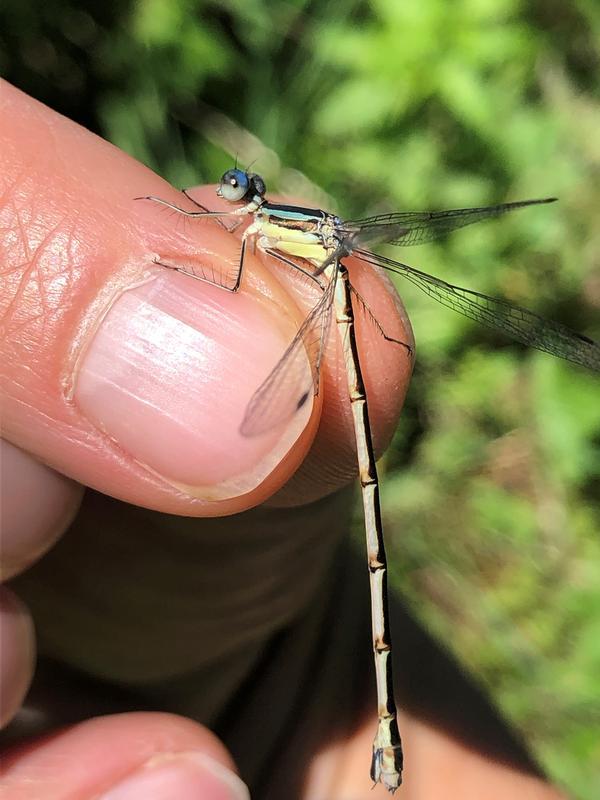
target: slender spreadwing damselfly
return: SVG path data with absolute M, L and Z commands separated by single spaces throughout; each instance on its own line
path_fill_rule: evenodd
M 364 263 L 404 277 L 438 302 L 519 342 L 600 372 L 600 345 L 589 338 L 503 300 L 457 286 L 366 249 L 381 243 L 403 246 L 432 242 L 459 228 L 521 208 L 553 202 L 554 198 L 521 201 L 485 207 L 426 212 L 388 213 L 347 222 L 322 210 L 270 203 L 265 197 L 266 185 L 259 175 L 235 168 L 224 173 L 216 194 L 233 205 L 228 211 L 210 211 L 186 195 L 197 208 L 191 212 L 154 196 L 146 197 L 190 218 L 214 218 L 231 233 L 246 220 L 251 219 L 242 236 L 240 258 L 234 274 L 227 280 L 217 280 L 214 274 L 157 260 L 162 265 L 236 293 L 241 284 L 247 245 L 250 240 L 263 252 L 309 277 L 322 293 L 272 372 L 253 394 L 239 427 L 243 436 L 257 436 L 291 419 L 319 389 L 321 365 L 334 313 L 341 338 L 356 439 L 358 465 L 363 501 L 371 591 L 373 644 L 378 702 L 378 726 L 373 745 L 371 777 L 393 793 L 401 784 L 403 760 L 393 685 L 390 631 L 387 606 L 386 563 L 377 478 L 368 409 L 354 327 L 353 302 L 362 305 L 383 337 L 404 349 L 407 358 L 412 358 L 411 346 L 387 335 L 351 282 L 343 259 L 350 255 Z

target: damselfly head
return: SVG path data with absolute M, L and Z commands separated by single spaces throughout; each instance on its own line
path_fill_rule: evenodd
M 224 173 L 217 189 L 217 195 L 230 202 L 238 202 L 254 200 L 257 196 L 262 199 L 266 191 L 266 187 L 262 178 L 258 175 L 253 173 L 249 173 L 237 168 L 233 168 Z

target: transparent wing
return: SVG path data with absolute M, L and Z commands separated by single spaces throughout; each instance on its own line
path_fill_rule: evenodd
M 502 215 L 513 210 L 530 206 L 554 202 L 556 198 L 539 199 L 520 201 L 484 207 L 425 212 L 405 212 L 384 214 L 366 218 L 344 222 L 339 231 L 353 240 L 356 244 L 373 245 L 378 242 L 388 242 L 395 245 L 408 246 L 435 241 L 455 230 L 484 220 Z
M 318 394 L 321 364 L 328 337 L 337 272 L 325 289 L 318 302 L 306 318 L 294 338 L 277 364 L 252 397 L 247 407 L 240 429 L 241 434 L 245 436 L 255 436 L 266 432 L 291 418 L 306 402 L 312 394 Z
M 499 299 L 453 285 L 401 263 L 360 249 L 354 251 L 353 255 L 363 261 L 380 266 L 404 277 L 440 303 L 488 327 L 506 334 L 517 341 L 596 371 L 600 371 L 600 344 L 557 323 L 548 321 L 528 310 Z

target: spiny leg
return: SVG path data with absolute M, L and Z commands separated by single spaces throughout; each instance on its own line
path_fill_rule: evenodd
M 228 232 L 233 233 L 243 222 L 247 212 L 243 209 L 238 208 L 232 211 L 211 211 L 198 202 L 183 188 L 182 192 L 193 204 L 201 210 L 197 212 L 186 210 L 177 205 L 156 196 L 145 196 L 134 198 L 136 200 L 149 200 L 165 206 L 178 213 L 191 218 L 201 218 L 210 217 L 216 221 Z M 222 221 L 221 217 L 237 217 L 233 225 L 229 226 Z
M 244 220 L 240 217 L 234 224 L 230 226 L 226 225 L 224 221 L 220 217 L 216 217 L 215 221 L 228 232 L 231 233 L 235 231 L 242 223 Z M 186 189 L 181 189 L 182 193 L 197 207 L 207 214 L 212 214 L 212 212 L 197 201 L 192 197 Z
M 159 266 L 184 275 L 193 279 L 212 285 L 230 292 L 236 291 L 235 289 L 219 281 L 216 276 L 214 270 L 212 270 L 212 277 L 196 274 L 192 269 L 167 263 L 159 259 L 154 259 L 153 263 Z
M 136 200 L 149 200 L 162 205 L 187 217 L 194 218 L 205 218 L 207 217 L 216 218 L 228 216 L 241 216 L 234 211 L 210 211 L 206 210 L 200 211 L 190 211 L 182 208 L 171 202 L 155 196 L 142 196 L 134 198 Z M 191 198 L 188 198 L 197 206 L 203 209 L 205 208 Z M 189 196 L 183 191 L 187 198 Z
M 159 259 L 154 259 L 154 263 L 164 268 L 178 272 L 189 277 L 218 287 L 230 292 L 235 293 L 239 290 L 241 282 L 244 264 L 246 245 L 246 240 L 242 239 L 239 261 L 235 279 L 233 285 L 228 285 L 218 280 L 215 275 L 214 268 L 212 271 L 212 278 L 205 275 L 198 275 L 192 269 L 178 265 L 170 264 Z
M 376 317 L 364 298 L 352 284 L 348 279 L 348 284 L 350 291 L 357 299 L 363 308 L 369 316 L 371 321 L 385 340 L 402 346 L 406 351 L 408 355 L 412 357 L 414 354 L 414 348 L 410 345 L 400 340 L 390 336 L 386 333 L 383 327 Z
M 320 289 L 325 290 L 325 285 L 314 273 L 302 267 L 291 259 L 289 259 L 281 255 L 281 253 L 274 249 L 270 248 L 264 248 L 262 251 L 308 277 L 318 285 Z
M 238 267 L 237 275 L 235 283 L 232 289 L 232 292 L 237 292 L 240 286 L 241 282 L 244 264 L 244 260 L 246 249 L 246 238 L 245 235 L 242 239 L 241 248 Z
M 190 201 L 194 205 L 202 211 L 205 212 L 210 212 L 210 210 L 201 204 L 190 195 L 186 188 L 180 190 Z

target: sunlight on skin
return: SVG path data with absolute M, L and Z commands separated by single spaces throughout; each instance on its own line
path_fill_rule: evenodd
M 477 753 L 437 729 L 404 714 L 399 714 L 399 721 L 404 747 L 406 768 L 402 787 L 395 796 L 401 800 L 509 800 L 567 800 L 565 795 L 544 782 Z M 391 797 L 381 785 L 373 786 L 368 774 L 369 754 L 377 721 L 373 718 L 367 722 L 350 738 L 324 750 L 315 758 L 309 772 L 304 800 L 383 800 Z

